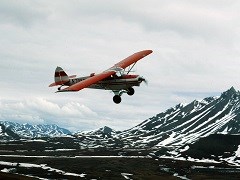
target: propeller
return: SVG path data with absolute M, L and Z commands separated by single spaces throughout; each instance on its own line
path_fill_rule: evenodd
M 147 86 L 148 84 L 148 80 L 147 80 L 143 77 L 139 77 L 138 80 L 145 83 Z

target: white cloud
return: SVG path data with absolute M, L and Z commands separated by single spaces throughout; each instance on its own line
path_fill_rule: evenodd
M 45 123 L 55 123 L 67 127 L 71 127 L 74 125 L 76 129 L 81 129 L 83 125 L 76 124 L 76 121 L 81 121 L 82 124 L 86 123 L 90 120 L 97 117 L 97 114 L 89 108 L 77 102 L 70 102 L 62 106 L 60 106 L 57 104 L 41 98 L 33 98 L 29 99 L 20 101 L 16 101 L 0 100 L 0 108 L 1 120 L 16 121 L 21 123 L 26 122 L 34 124 Z
M 0 8 L 0 55 L 1 99 L 6 99 L 0 101 L 1 110 L 0 117 L 10 119 L 50 123 L 54 123 L 72 128 L 89 129 L 104 125 L 112 126 L 118 129 L 124 129 L 136 125 L 142 121 L 182 101 L 193 101 L 195 94 L 198 98 L 203 97 L 212 92 L 221 92 L 233 86 L 240 90 L 238 68 L 240 64 L 239 57 L 239 33 L 240 28 L 239 17 L 239 1 L 232 0 L 188 1 L 167 1 L 163 0 L 137 1 L 121 1 L 117 2 L 108 0 L 100 1 L 31 1 L 26 0 L 22 1 L 0 1 Z M 93 72 L 100 72 L 108 68 L 120 60 L 141 49 L 153 49 L 153 53 L 138 63 L 136 67 L 137 74 L 141 74 L 149 80 L 149 86 L 136 88 L 136 93 L 133 97 L 123 96 L 123 102 L 119 105 L 113 104 L 112 99 L 113 94 L 95 90 L 85 90 L 75 93 L 54 93 L 55 89 L 47 87 L 53 80 L 53 74 L 56 66 L 62 66 L 68 74 L 76 74 L 82 77 Z

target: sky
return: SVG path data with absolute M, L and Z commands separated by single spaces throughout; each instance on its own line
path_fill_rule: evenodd
M 114 1 L 110 0 L 21 0 L 0 0 L 0 75 L 1 81 L 0 100 L 0 121 L 11 121 L 20 123 L 39 124 L 55 124 L 73 131 L 93 130 L 104 126 L 108 126 L 116 130 L 125 130 L 137 125 L 143 121 L 180 103 L 189 103 L 194 100 L 217 95 L 233 86 L 239 91 L 240 68 L 240 0 L 210 0 L 206 1 L 198 0 L 193 1 L 189 0 L 145 0 L 141 1 L 133 0 Z M 107 69 L 116 63 L 134 53 L 146 49 L 150 49 L 154 52 L 138 62 L 134 69 L 135 73 L 143 76 L 149 81 L 148 86 L 141 83 L 141 87 L 136 87 L 134 96 L 123 95 L 121 103 L 117 105 L 112 102 L 113 93 L 109 91 L 86 89 L 78 92 L 54 93 L 57 89 L 48 87 L 54 80 L 53 76 L 56 67 L 60 66 L 70 75 L 86 76 L 93 72 L 99 73 Z

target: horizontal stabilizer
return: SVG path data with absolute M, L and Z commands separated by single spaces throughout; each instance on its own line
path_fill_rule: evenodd
M 71 78 L 69 79 L 76 78 L 77 75 L 72 75 L 67 77 Z
M 58 86 L 58 85 L 62 85 L 67 82 L 69 81 L 58 81 L 60 82 L 56 82 L 49 85 L 49 87 Z

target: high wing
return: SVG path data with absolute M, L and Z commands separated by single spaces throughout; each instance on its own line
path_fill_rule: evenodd
M 152 50 L 145 50 L 135 53 L 132 55 L 126 58 L 113 66 L 112 68 L 116 67 L 120 67 L 120 68 L 124 69 L 134 63 L 135 63 L 146 56 L 152 53 Z
M 102 73 L 92 76 L 94 77 L 87 78 L 87 79 L 77 83 L 64 89 L 58 91 L 56 92 L 74 91 L 78 91 L 83 89 L 106 78 L 111 76 L 112 75 L 117 74 L 115 73 L 121 69 L 124 69 L 134 63 L 135 63 L 144 57 L 152 53 L 152 50 L 144 50 L 139 52 L 138 52 L 124 59 L 110 68 L 105 71 L 102 72 Z

